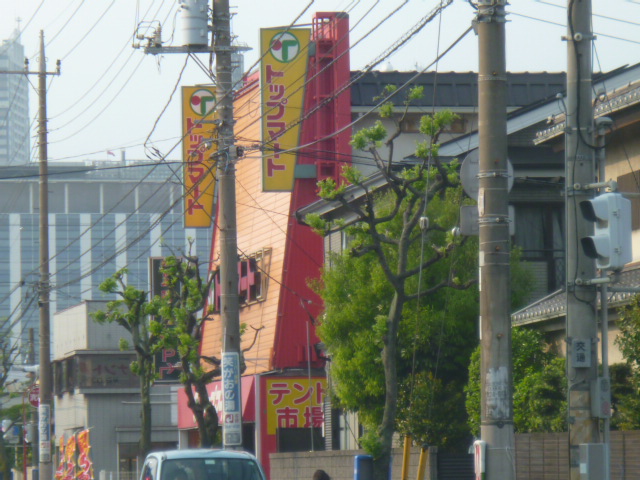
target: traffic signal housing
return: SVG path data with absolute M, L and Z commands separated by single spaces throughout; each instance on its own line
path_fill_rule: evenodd
M 605 193 L 590 200 L 580 202 L 581 213 L 585 219 L 594 223 L 595 228 L 593 236 L 582 237 L 581 242 L 584 252 L 588 257 L 596 259 L 596 266 L 601 269 L 610 270 L 619 270 L 632 260 L 631 223 L 631 202 L 619 193 Z

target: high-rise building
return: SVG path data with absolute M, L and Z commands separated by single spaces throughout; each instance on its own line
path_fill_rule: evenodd
M 204 262 L 204 275 L 211 246 L 211 229 L 184 229 L 183 224 L 182 175 L 180 166 L 124 161 L 53 164 L 49 167 L 49 240 L 51 284 L 51 315 L 87 300 L 108 299 L 99 289 L 100 282 L 125 267 L 129 270 L 127 281 L 138 288 L 149 291 L 149 257 L 185 254 L 191 238 L 193 242 L 193 252 Z M 38 164 L 11 167 L 0 167 L 0 319 L 9 317 L 13 336 L 26 348 L 29 328 L 34 328 L 37 337 L 39 322 L 38 302 L 39 266 L 39 205 Z
M 0 165 L 20 165 L 28 162 L 30 155 L 30 127 L 28 105 L 28 83 L 25 75 L 13 74 L 0 74 Z M 0 47 L 0 72 L 16 72 L 24 70 L 24 49 L 20 42 L 19 33 L 16 29 L 11 39 L 3 41 Z

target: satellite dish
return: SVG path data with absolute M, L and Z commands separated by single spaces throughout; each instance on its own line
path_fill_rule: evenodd
M 468 153 L 462 163 L 460 171 L 460 179 L 464 190 L 467 195 L 477 201 L 478 200 L 479 186 L 479 152 L 477 148 Z M 514 183 L 514 174 L 513 167 L 510 161 L 507 158 L 508 182 L 508 191 L 511 191 Z

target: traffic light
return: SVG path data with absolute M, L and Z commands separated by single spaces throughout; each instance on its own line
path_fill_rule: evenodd
M 596 266 L 601 269 L 612 270 L 619 270 L 632 260 L 631 235 L 631 202 L 618 193 L 606 193 L 589 200 L 580 202 L 580 207 L 584 218 L 589 221 L 594 222 L 595 226 L 594 236 L 582 237 L 581 242 L 585 254 L 589 257 L 596 259 Z

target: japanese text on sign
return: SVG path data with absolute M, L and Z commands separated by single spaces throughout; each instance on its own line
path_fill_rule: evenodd
M 282 378 L 267 379 L 267 398 L 268 434 L 275 434 L 277 428 L 297 428 L 322 427 L 324 419 L 323 402 L 326 385 L 326 379 L 310 379 L 294 378 Z
M 286 153 L 282 151 L 297 147 L 299 142 L 300 128 L 299 122 L 303 109 L 310 29 L 292 29 L 285 31 L 274 29 L 261 29 L 261 51 L 262 55 L 261 76 L 261 86 L 263 111 L 262 120 L 262 132 L 263 142 L 271 148 L 265 151 L 263 159 L 263 191 L 293 191 L 296 156 L 295 152 Z
M 240 385 L 240 375 L 239 354 L 235 352 L 224 352 L 222 356 L 223 417 L 223 441 L 225 446 L 234 445 L 240 445 L 242 440 L 241 436 L 242 426 L 241 411 L 242 405 Z
M 182 91 L 183 97 L 183 149 L 185 200 L 185 227 L 210 227 L 213 210 L 213 202 L 215 187 L 215 158 L 211 158 L 217 151 L 216 135 L 215 118 L 213 111 L 215 104 L 215 97 L 212 90 L 200 87 L 183 87 Z

